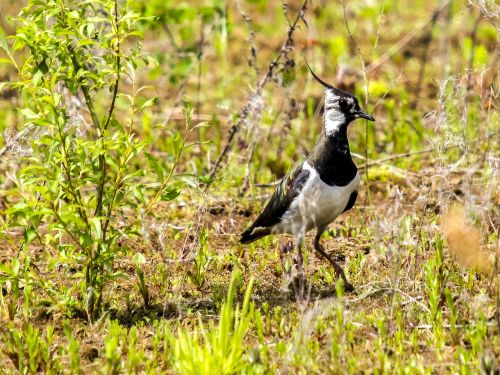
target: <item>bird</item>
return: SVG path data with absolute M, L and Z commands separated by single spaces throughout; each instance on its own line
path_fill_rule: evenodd
M 326 83 L 316 75 L 306 61 L 307 66 L 314 79 L 324 87 L 324 107 L 322 131 L 314 148 L 303 162 L 298 164 L 278 183 L 273 194 L 256 220 L 241 235 L 239 243 L 248 244 L 268 235 L 287 233 L 291 234 L 296 238 L 297 262 L 299 281 L 299 294 L 303 288 L 302 247 L 306 233 L 313 229 L 317 229 L 313 242 L 314 249 L 333 266 L 336 275 L 342 277 L 345 291 L 354 291 L 353 285 L 347 281 L 343 268 L 329 256 L 320 243 L 321 236 L 332 222 L 341 214 L 351 209 L 355 204 L 360 186 L 360 175 L 351 156 L 347 134 L 347 129 L 350 123 L 359 118 L 375 122 L 375 118 L 362 110 L 355 95 Z

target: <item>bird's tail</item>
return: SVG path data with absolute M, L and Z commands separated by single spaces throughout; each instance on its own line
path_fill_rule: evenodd
M 251 227 L 242 233 L 239 242 L 243 244 L 248 244 L 270 234 L 271 232 L 269 228 L 257 228 Z

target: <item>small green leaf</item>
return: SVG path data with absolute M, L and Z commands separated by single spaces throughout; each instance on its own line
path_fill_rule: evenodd
M 192 130 L 199 128 L 206 128 L 210 126 L 210 124 L 206 121 L 202 121 L 204 122 L 201 122 L 195 125 L 191 130 Z
M 158 103 L 158 99 L 157 96 L 146 101 L 140 108 L 140 110 L 142 110 L 148 107 L 150 107 L 156 105 Z
M 154 169 L 161 183 L 164 179 L 164 169 L 160 164 L 155 157 L 148 153 L 145 153 L 146 157 L 151 168 Z
M 198 179 L 201 183 L 208 184 L 213 182 L 213 178 L 209 178 L 211 177 L 208 175 L 201 175 L 197 176 Z
M 133 191 L 134 196 L 142 203 L 145 203 L 145 199 L 144 195 L 142 191 L 142 186 L 134 186 Z
M 172 138 L 172 143 L 174 150 L 175 155 L 177 158 L 179 157 L 182 150 L 182 146 L 183 140 L 181 135 L 180 132 L 177 131 Z
M 169 188 L 168 190 L 161 194 L 161 200 L 166 201 L 170 201 L 174 199 L 179 196 L 180 192 L 180 190 L 176 188 Z
M 25 244 L 29 244 L 30 243 L 37 237 L 37 233 L 36 229 L 33 226 L 29 225 L 25 230 L 23 234 Z
M 4 58 L 0 58 L 0 64 L 13 64 L 13 62 L 9 59 Z
M 137 265 L 141 265 L 146 263 L 146 259 L 143 254 L 140 253 L 136 253 L 133 257 L 133 262 Z
M 102 234 L 101 223 L 101 222 L 100 218 L 95 217 L 91 219 L 92 226 L 94 230 L 96 239 L 97 238 L 100 239 Z
M 29 120 L 31 119 L 35 119 L 39 117 L 38 115 L 29 108 L 23 108 L 25 109 L 21 110 L 21 114 L 27 119 Z
M 1 48 L 7 52 L 9 51 L 9 49 L 7 39 L 5 35 L 5 33 L 2 27 L 0 25 L 0 48 Z
M 78 42 L 77 46 L 83 46 L 92 45 L 96 43 L 90 39 L 83 39 Z
M 35 86 L 39 86 L 38 85 L 40 81 L 43 76 L 43 74 L 41 70 L 37 70 L 37 72 L 33 75 L 32 80 L 32 81 Z
M 81 234 L 79 239 L 80 245 L 84 248 L 90 247 L 92 242 L 91 238 L 87 232 L 85 232 Z

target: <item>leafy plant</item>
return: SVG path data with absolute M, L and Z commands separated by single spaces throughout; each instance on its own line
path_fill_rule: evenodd
M 194 271 L 187 271 L 188 276 L 197 289 L 201 288 L 205 282 L 206 277 L 206 273 L 212 258 L 209 252 L 208 243 L 208 232 L 204 229 L 200 232 L 199 239 L 199 249 L 194 258 Z
M 221 372 L 252 373 L 496 373 L 500 356 L 500 303 L 498 298 L 498 265 L 480 273 L 454 265 L 462 254 L 475 263 L 490 264 L 499 248 L 499 186 L 498 35 L 498 10 L 492 1 L 343 1 L 338 8 L 312 1 L 142 0 L 1 0 L 0 35 L 0 322 L 0 373 L 142 373 Z M 359 96 L 360 106 L 376 116 L 376 124 L 356 122 L 349 129 L 350 150 L 364 180 L 355 207 L 338 218 L 325 239 L 325 248 L 350 271 L 357 293 L 344 293 L 331 268 L 307 246 L 310 302 L 298 305 L 290 299 L 286 281 L 293 253 L 283 254 L 285 236 L 269 236 L 244 247 L 238 244 L 238 234 L 257 214 L 274 189 L 273 185 L 289 168 L 306 157 L 321 131 L 322 87 L 314 82 L 301 57 L 305 54 L 318 76 Z M 252 299 L 262 310 L 249 308 L 250 323 L 242 339 L 232 343 L 246 287 L 240 272 L 233 280 L 232 322 L 220 329 L 232 269 L 245 270 L 259 281 L 252 291 Z M 450 202 L 463 203 L 467 213 L 465 223 L 476 228 L 476 236 L 456 225 L 452 242 L 443 225 Z M 137 301 L 150 307 L 137 309 Z M 73 56 L 81 67 L 75 70 Z M 195 126 L 205 120 L 210 126 Z
M 19 309 L 19 300 L 24 294 L 24 318 L 28 319 L 30 315 L 31 295 L 34 282 L 34 278 L 32 274 L 29 270 L 30 265 L 30 261 L 29 257 L 26 257 L 23 263 L 17 258 L 12 259 L 10 263 L 0 264 L 0 285 L 4 285 L 10 292 L 5 298 L 2 296 L 4 307 L 7 311 L 8 319 L 13 320 Z
M 55 355 L 56 351 L 56 346 L 54 343 L 54 330 L 53 326 L 47 326 L 43 336 L 40 334 L 40 330 L 29 323 L 28 325 L 21 330 L 10 324 L 0 335 L 3 351 L 13 364 L 15 369 L 22 373 L 29 373 L 33 374 L 42 372 L 47 373 L 56 373 L 60 371 L 62 367 L 60 362 Z
M 170 343 L 174 350 L 173 357 L 174 366 L 181 374 L 232 374 L 240 372 L 245 368 L 245 361 L 243 356 L 245 352 L 244 340 L 254 315 L 254 305 L 249 301 L 253 284 L 253 278 L 248 284 L 243 303 L 242 308 L 234 307 L 233 303 L 236 289 L 235 284 L 236 272 L 233 272 L 226 300 L 222 307 L 218 325 L 210 324 L 207 328 L 200 318 L 194 332 L 178 328 L 177 337 L 170 336 Z
M 445 300 L 445 287 L 447 275 L 444 266 L 443 244 L 444 242 L 441 236 L 435 236 L 435 246 L 436 252 L 433 256 L 427 263 L 425 267 L 425 285 L 428 297 L 429 309 L 430 310 L 429 319 L 432 325 L 435 338 L 435 347 L 440 348 L 443 338 L 443 321 L 442 304 Z
M 145 278 L 143 269 L 141 267 L 146 261 L 143 255 L 139 253 L 135 254 L 133 259 L 135 264 L 135 271 L 137 279 L 139 291 L 143 299 L 144 305 L 147 308 L 149 305 L 150 298 L 149 291 Z
M 80 361 L 80 347 L 78 339 L 74 337 L 71 331 L 71 328 L 68 322 L 65 322 L 63 327 L 66 338 L 68 342 L 68 353 L 70 357 L 71 371 L 74 374 L 81 374 Z
M 117 0 L 68 2 L 48 0 L 31 0 L 17 19 L 19 25 L 13 44 L 14 50 L 29 52 L 20 67 L 9 51 L 8 55 L 18 70 L 19 80 L 9 84 L 20 91 L 24 100 L 21 112 L 25 120 L 25 128 L 33 130 L 38 137 L 32 145 L 32 152 L 16 175 L 15 182 L 19 188 L 19 202 L 8 209 L 9 225 L 24 227 L 24 247 L 34 241 L 57 250 L 57 260 L 50 264 L 78 270 L 72 277 L 78 282 L 69 288 L 78 290 L 78 302 L 90 320 L 96 319 L 103 311 L 103 290 L 108 283 L 121 275 L 120 271 L 114 269 L 114 262 L 125 250 L 120 242 L 123 237 L 136 234 L 139 218 L 135 214 L 124 226 L 117 221 L 127 215 L 127 210 L 144 204 L 143 215 L 148 215 L 159 200 L 172 200 L 178 195 L 178 190 L 172 186 L 172 177 L 185 144 L 179 131 L 172 135 L 172 161 L 161 165 L 154 157 L 148 156 L 160 177 L 160 185 L 148 185 L 138 180 L 145 172 L 134 164 L 146 144 L 136 138 L 134 125 L 137 114 L 156 102 L 155 97 L 138 105 L 137 98 L 147 87 L 135 88 L 135 68 L 152 60 L 140 51 L 140 44 L 131 49 L 124 50 L 122 46 L 129 40 L 140 37 L 137 27 L 142 18 L 125 4 L 121 10 Z M 122 123 L 115 114 L 119 102 L 129 103 L 128 121 Z M 121 92 L 123 77 L 132 81 L 132 94 Z M 88 118 L 82 109 L 73 103 L 81 101 L 88 113 Z M 64 287 L 60 293 L 72 296 Z M 2 43 L 2 48 L 8 50 L 7 45 Z M 146 193 L 153 188 L 151 196 Z
M 120 370 L 122 366 L 122 362 L 121 357 L 124 350 L 123 344 L 121 339 L 123 336 L 124 330 L 117 321 L 111 321 L 109 325 L 109 332 L 105 339 L 104 343 L 106 374 L 119 374 Z

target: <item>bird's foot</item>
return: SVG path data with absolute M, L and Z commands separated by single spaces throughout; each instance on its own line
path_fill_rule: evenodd
M 346 281 L 344 281 L 343 285 L 344 291 L 350 293 L 355 291 L 355 290 L 354 286 L 350 283 Z
M 295 247 L 293 241 L 289 241 L 285 244 L 283 244 L 279 246 L 279 249 L 280 253 L 286 254 L 292 251 L 294 248 Z
M 306 293 L 308 289 L 308 284 L 304 277 L 300 275 L 295 275 L 297 276 L 293 277 L 289 285 L 289 290 L 294 294 L 297 299 L 297 301 L 301 302 L 305 301 Z
M 339 264 L 332 260 L 331 263 L 333 265 L 335 272 L 335 274 L 337 278 L 341 278 L 343 281 L 343 287 L 345 292 L 352 292 L 355 290 L 352 284 L 348 282 L 347 278 L 343 269 Z
M 347 281 L 347 279 L 342 269 L 335 271 L 335 273 L 337 278 L 341 278 L 343 282 L 342 284 L 344 292 L 348 292 L 348 293 L 356 291 L 353 285 Z

